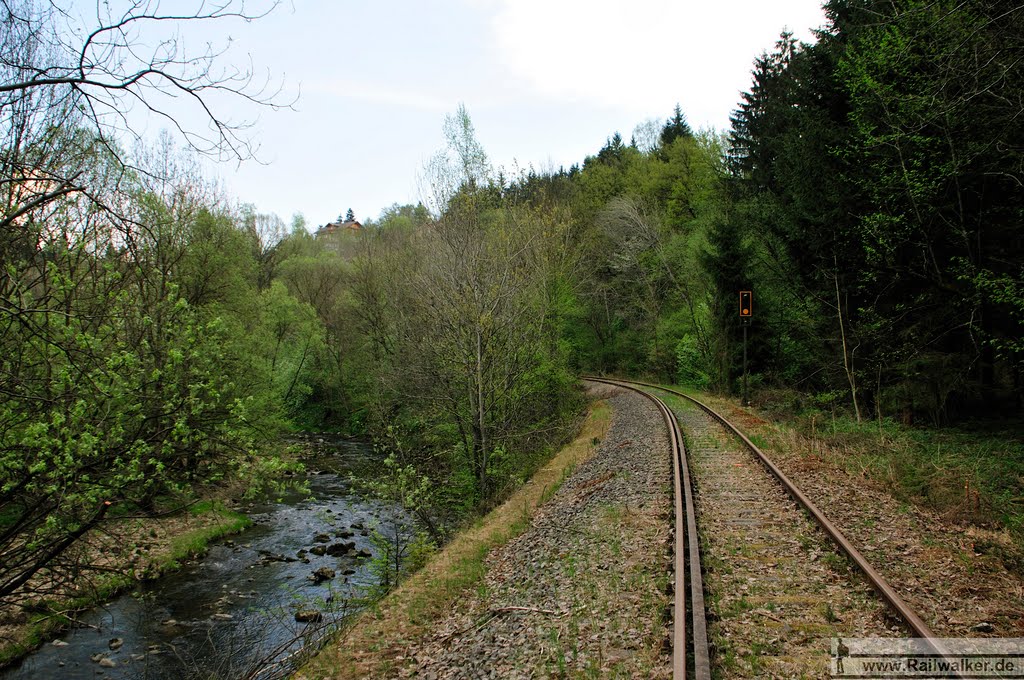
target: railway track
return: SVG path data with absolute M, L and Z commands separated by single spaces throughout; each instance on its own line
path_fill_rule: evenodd
M 695 398 L 680 392 L 644 382 L 588 377 L 591 381 L 614 385 L 637 392 L 651 400 L 662 415 L 670 434 L 675 481 L 675 600 L 673 608 L 673 673 L 676 678 L 710 678 L 711 667 L 700 544 L 697 529 L 697 509 L 691 479 L 691 466 L 677 416 L 652 390 L 657 390 L 685 400 L 694 406 L 696 413 L 686 418 L 692 441 L 698 441 L 715 427 L 742 444 L 742 449 L 767 470 L 788 496 L 796 502 L 861 573 L 891 610 L 915 637 L 928 639 L 935 637 L 926 624 L 845 536 L 795 484 L 745 435 L 723 416 Z M 760 498 L 748 493 L 749 497 L 738 500 L 744 507 L 743 513 L 756 514 Z M 765 519 L 735 520 L 749 525 L 747 537 L 756 535 Z M 936 653 L 945 655 L 945 650 L 937 640 L 930 643 Z M 729 503 L 737 499 L 724 496 L 715 501 Z M 737 458 L 728 465 L 743 466 L 742 458 Z M 720 466 L 724 475 L 734 474 Z M 733 455 L 746 455 L 734 450 Z
M 707 632 L 706 612 L 699 540 L 696 521 L 696 510 L 682 432 L 672 411 L 661 399 L 647 391 L 631 386 L 628 382 L 591 377 L 586 377 L 590 381 L 613 385 L 632 390 L 650 400 L 662 415 L 668 431 L 673 465 L 675 533 L 674 560 L 675 579 L 673 613 L 673 676 L 680 679 L 690 677 L 700 680 L 710 680 L 710 655 Z

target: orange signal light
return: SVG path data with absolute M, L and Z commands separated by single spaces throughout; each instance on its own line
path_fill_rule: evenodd
M 741 318 L 748 318 L 752 317 L 752 291 L 739 291 L 739 314 Z

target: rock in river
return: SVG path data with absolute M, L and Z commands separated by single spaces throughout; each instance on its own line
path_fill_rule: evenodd
M 101 667 L 106 668 L 112 668 L 116 666 L 116 662 L 111 659 L 104 653 L 98 653 L 93 655 L 89 658 Z
M 306 623 L 318 622 L 322 620 L 322 615 L 319 611 L 311 609 L 303 609 L 296 612 L 295 619 L 297 622 Z
M 320 583 L 324 581 L 329 581 L 335 578 L 335 571 L 327 567 L 320 567 L 313 572 L 310 578 L 316 583 Z
M 327 547 L 327 554 L 334 556 L 342 556 L 347 554 L 355 549 L 355 542 L 340 542 L 338 543 L 334 543 Z

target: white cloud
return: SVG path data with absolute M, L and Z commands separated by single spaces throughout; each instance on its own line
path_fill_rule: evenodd
M 724 125 L 730 110 L 736 106 L 739 92 L 749 85 L 752 63 L 762 50 L 770 48 L 784 26 L 794 30 L 798 38 L 811 39 L 809 29 L 823 24 L 823 16 L 817 0 L 726 0 L 697 2 L 693 0 L 494 0 L 499 6 L 491 24 L 499 60 L 512 74 L 541 95 L 558 100 L 573 100 L 625 111 L 638 117 L 668 114 L 678 101 L 694 125 Z

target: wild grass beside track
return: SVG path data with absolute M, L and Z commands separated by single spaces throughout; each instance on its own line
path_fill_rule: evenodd
M 805 457 L 819 459 L 881 487 L 901 501 L 930 509 L 951 520 L 1009 532 L 1020 554 L 1024 554 L 1024 423 L 1016 421 L 978 423 L 972 427 L 931 427 L 903 425 L 890 419 L 857 421 L 850 415 L 796 406 L 793 399 L 770 394 L 754 399 L 753 407 L 741 410 L 738 399 L 701 396 L 686 387 L 670 386 L 705 400 L 737 425 L 760 446 L 781 447 Z M 1024 562 L 1015 554 L 1003 554 L 1003 547 L 995 545 L 974 545 L 977 552 L 995 551 L 1009 568 L 1024 572 Z

